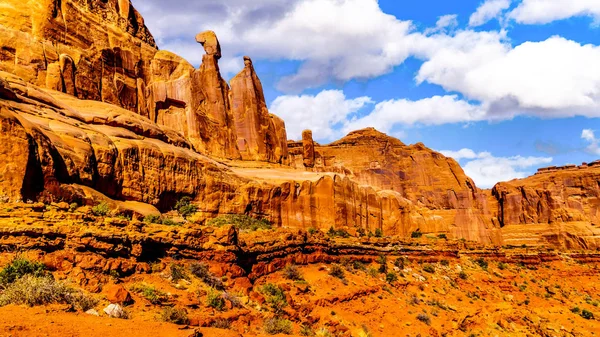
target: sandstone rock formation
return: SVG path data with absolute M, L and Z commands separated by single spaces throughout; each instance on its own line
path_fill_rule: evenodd
M 579 167 L 573 165 L 562 169 L 541 170 L 542 173 L 526 178 L 497 184 L 491 191 L 491 208 L 494 214 L 498 219 L 506 243 L 519 244 L 543 244 L 571 248 L 577 247 L 592 248 L 597 247 L 600 237 L 600 233 L 596 227 L 600 222 L 600 166 L 586 164 Z
M 284 121 L 268 112 L 261 84 L 249 57 L 244 57 L 245 67 L 228 85 L 219 72 L 221 47 L 214 31 L 200 33 L 195 38 L 206 49 L 199 69 L 173 53 L 158 50 L 141 17 L 128 0 L 42 1 L 42 5 L 30 6 L 28 1 L 5 0 L 0 20 L 0 200 L 76 201 L 91 204 L 101 199 L 129 203 L 142 214 L 170 210 L 181 197 L 188 196 L 199 206 L 199 214 L 206 219 L 225 213 L 245 214 L 268 219 L 278 226 L 305 228 L 342 228 L 352 233 L 383 230 L 384 234 L 410 236 L 412 232 L 436 233 L 488 243 L 520 243 L 527 239 L 536 244 L 544 242 L 563 247 L 596 246 L 595 232 L 589 228 L 598 221 L 596 164 L 543 170 L 528 180 L 497 185 L 492 192 L 479 190 L 453 159 L 447 158 L 421 144 L 408 145 L 373 129 L 358 130 L 329 145 L 316 144 L 310 131 L 303 132 L 302 142 L 287 142 Z
M 448 232 L 461 237 L 495 242 L 499 241 L 498 233 L 494 233 L 496 227 L 488 211 L 486 197 L 464 173 L 457 162 L 425 147 L 423 144 L 407 145 L 372 128 L 356 131 L 331 144 L 313 146 L 312 135 L 309 130 L 303 133 L 302 148 L 296 146 L 290 149 L 290 155 L 294 158 L 293 163 L 301 163 L 308 168 L 314 166 L 313 170 L 324 172 L 333 172 L 346 175 L 356 182 L 397 196 L 408 207 L 422 210 L 402 218 L 401 223 L 410 224 L 407 228 L 435 232 Z M 392 204 L 387 212 L 396 213 L 399 207 Z M 392 215 L 386 214 L 388 218 Z

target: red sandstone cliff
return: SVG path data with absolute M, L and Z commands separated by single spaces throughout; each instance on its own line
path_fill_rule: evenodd
M 245 68 L 228 85 L 220 75 L 218 62 L 222 51 L 215 33 L 208 31 L 195 36 L 206 52 L 199 70 L 172 52 L 158 51 L 143 21 L 128 1 L 47 1 L 33 6 L 26 1 L 7 0 L 0 16 L 0 79 L 0 120 L 0 196 L 9 200 L 32 199 L 92 202 L 100 198 L 140 202 L 168 211 L 181 196 L 191 196 L 206 219 L 221 213 L 245 213 L 270 219 L 279 226 L 328 228 L 332 226 L 350 231 L 382 229 L 386 234 L 408 236 L 414 231 L 440 233 L 487 243 L 548 243 L 564 246 L 595 246 L 595 232 L 589 224 L 597 224 L 598 178 L 594 169 L 539 175 L 523 181 L 499 184 L 491 191 L 480 191 L 455 161 L 420 144 L 408 145 L 373 129 L 358 130 L 329 145 L 315 144 L 310 131 L 304 132 L 302 143 L 287 142 L 284 121 L 268 112 L 262 86 L 249 58 L 245 58 Z M 564 239 L 573 227 L 573 236 Z

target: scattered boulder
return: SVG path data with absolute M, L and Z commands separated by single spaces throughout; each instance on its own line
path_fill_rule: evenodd
M 127 315 L 121 306 L 117 304 L 110 304 L 103 310 L 109 317 L 114 318 L 126 318 Z
M 106 297 L 111 303 L 128 305 L 133 303 L 133 300 L 130 294 L 123 286 L 119 285 L 112 285 L 106 288 Z

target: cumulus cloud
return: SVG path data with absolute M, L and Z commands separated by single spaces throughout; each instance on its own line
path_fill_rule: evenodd
M 586 151 L 591 154 L 596 155 L 600 155 L 600 146 L 599 144 L 600 140 L 595 137 L 595 133 L 594 130 L 589 129 L 585 129 L 583 130 L 582 131 L 581 138 L 588 142 L 590 144 L 586 147 Z
M 600 1 L 594 0 L 530 0 L 523 0 L 514 10 L 510 12 L 508 16 L 513 19 L 518 23 L 525 24 L 542 24 L 577 16 L 589 16 L 593 18 L 597 24 L 600 19 Z
M 303 130 L 308 129 L 312 130 L 317 139 L 331 140 L 341 135 L 337 125 L 347 120 L 348 116 L 358 111 L 364 107 L 372 103 L 371 97 L 360 97 L 352 99 L 348 99 L 341 90 L 325 90 L 314 96 L 310 95 L 289 95 L 277 97 L 270 107 L 271 112 L 281 117 L 285 120 L 288 137 L 297 140 L 301 138 L 301 134 Z
M 431 28 L 427 28 L 425 31 L 425 34 L 430 34 L 442 32 L 456 28 L 458 25 L 457 15 L 455 14 L 450 14 L 452 15 L 447 15 L 441 16 L 439 17 L 435 27 Z
M 526 177 L 533 173 L 533 169 L 541 165 L 546 165 L 552 162 L 553 157 L 524 157 L 520 156 L 506 157 L 496 157 L 488 152 L 481 152 L 477 153 L 470 149 L 462 149 L 458 151 L 439 151 L 446 156 L 451 157 L 460 162 L 466 174 L 473 179 L 478 187 L 483 188 L 490 188 L 499 182 Z
M 355 78 L 371 78 L 387 73 L 395 66 L 402 63 L 409 55 L 410 37 L 413 27 L 411 21 L 402 21 L 382 11 L 377 0 L 258 0 L 254 1 L 238 0 L 227 1 L 207 0 L 192 1 L 176 0 L 165 6 L 163 1 L 155 0 L 133 1 L 144 16 L 151 31 L 155 33 L 160 46 L 185 56 L 194 64 L 200 63 L 203 50 L 194 42 L 194 35 L 199 31 L 210 29 L 216 32 L 223 47 L 224 59 L 239 57 L 245 53 L 257 59 L 301 61 L 302 65 L 296 73 L 282 79 L 278 89 L 285 91 L 301 91 L 305 88 L 319 86 L 330 80 L 344 81 Z
M 480 26 L 488 22 L 493 19 L 498 18 L 502 12 L 510 7 L 511 0 L 487 0 L 477 8 L 476 12 L 471 15 L 469 19 L 469 26 L 474 27 Z
M 407 125 L 413 125 L 417 124 L 426 125 L 438 125 L 450 123 L 479 121 L 485 118 L 485 111 L 480 105 L 473 105 L 465 101 L 460 99 L 455 95 L 448 96 L 436 96 L 414 101 L 404 99 L 383 101 L 377 104 L 373 110 L 367 115 L 363 117 L 350 120 L 345 126 L 345 131 L 350 131 L 366 127 L 374 127 L 384 132 L 389 132 L 396 124 Z

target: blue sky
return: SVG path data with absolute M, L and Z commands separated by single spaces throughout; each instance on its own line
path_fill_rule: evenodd
M 318 142 L 330 142 L 357 128 L 373 126 L 410 144 L 419 142 L 455 158 L 480 187 L 491 187 L 495 182 L 527 176 L 539 167 L 592 161 L 600 158 L 600 148 L 594 130 L 600 131 L 600 0 L 464 0 L 458 1 L 436 0 L 405 1 L 389 0 L 210 0 L 185 1 L 134 0 L 161 48 L 178 53 L 198 67 L 204 50 L 194 41 L 194 34 L 207 29 L 215 30 L 220 39 L 224 55 L 220 63 L 224 77 L 230 78 L 243 67 L 242 55 L 250 56 L 263 83 L 266 99 L 271 111 L 285 119 L 290 138 L 297 139 L 302 129 L 310 128 Z

